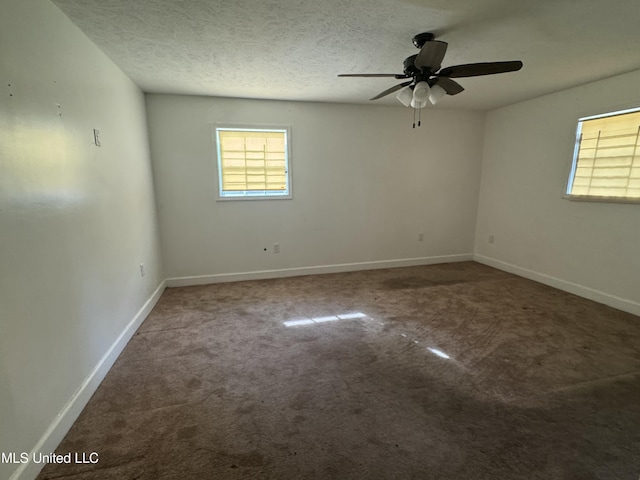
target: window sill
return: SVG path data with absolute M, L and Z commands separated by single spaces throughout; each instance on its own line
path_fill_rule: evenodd
M 609 197 L 591 196 L 565 195 L 563 195 L 563 199 L 580 202 L 610 203 L 629 204 L 640 204 L 640 198 Z
M 293 199 L 293 195 L 284 195 L 280 196 L 240 196 L 218 197 L 216 199 L 217 202 L 222 202 L 245 201 L 258 201 L 281 200 L 289 200 Z

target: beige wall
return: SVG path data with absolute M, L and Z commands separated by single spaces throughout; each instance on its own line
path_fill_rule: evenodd
M 37 447 L 51 452 L 161 290 L 164 276 L 191 282 L 244 278 L 262 271 L 267 277 L 333 268 L 352 269 L 468 258 L 475 250 L 476 259 L 640 314 L 639 205 L 570 202 L 562 197 L 573 149 L 575 121 L 580 116 L 639 104 L 640 71 L 489 112 L 486 116 L 478 112 L 426 110 L 421 128 L 413 129 L 410 109 L 376 106 L 336 105 L 160 95 L 147 95 L 146 103 L 165 269 L 161 261 L 143 95 L 75 26 L 47 0 L 6 0 L 0 3 L 0 346 L 0 452 L 28 452 Z M 217 202 L 213 127 L 220 121 L 245 124 L 286 124 L 292 127 L 293 200 Z M 16 465 L 0 464 L 0 478 L 10 478 Z M 101 131 L 102 147 L 92 145 L 94 127 Z M 37 469 L 32 468 L 20 478 L 33 478 Z M 281 254 L 272 253 L 273 243 L 280 243 Z M 139 263 L 146 265 L 146 276 L 140 277 Z
M 56 416 L 75 398 L 72 410 L 83 407 L 74 396 L 90 377 L 105 355 L 162 281 L 143 96 L 139 89 L 60 12 L 46 0 L 3 0 L 0 4 L 0 218 L 0 452 L 30 452 L 41 440 L 43 448 L 54 448 L 61 431 Z M 0 478 L 9 478 L 16 466 L 0 463 Z M 102 147 L 92 145 L 94 127 L 102 132 Z M 141 278 L 138 264 L 145 262 L 147 274 Z M 58 425 L 53 437 L 47 437 L 46 429 Z M 73 420 L 67 411 L 66 421 Z
M 486 121 L 484 153 L 476 235 L 475 251 L 479 260 L 640 315 L 640 205 L 569 201 L 563 197 L 574 148 L 577 118 L 640 105 L 640 72 L 634 72 L 557 93 L 489 112 Z M 489 235 L 495 235 L 495 244 L 488 244 Z
M 159 95 L 147 95 L 147 107 L 165 266 L 168 277 L 206 276 L 203 281 L 212 280 L 215 276 L 260 271 L 278 272 L 284 270 L 349 264 L 348 269 L 389 265 L 383 262 L 472 254 L 482 140 L 483 113 L 433 110 L 424 112 L 423 127 L 412 129 L 411 109 L 391 107 L 302 103 Z M 213 138 L 215 124 L 222 121 L 244 124 L 284 124 L 292 127 L 293 200 L 216 202 L 216 159 Z M 273 243 L 280 243 L 281 254 L 271 253 Z M 418 242 L 419 232 L 424 232 L 424 241 Z

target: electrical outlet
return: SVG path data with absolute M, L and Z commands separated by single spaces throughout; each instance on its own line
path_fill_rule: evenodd
M 280 247 L 279 243 L 274 243 L 273 246 L 273 253 L 280 253 Z
M 94 135 L 94 144 L 99 147 L 101 146 L 100 139 L 100 133 L 98 129 L 94 129 L 93 131 Z
M 490 235 L 488 238 L 488 243 L 490 244 L 494 244 L 495 242 L 495 237 L 494 235 Z
M 141 277 L 144 277 L 145 275 L 145 268 L 144 263 L 141 263 L 140 266 L 140 273 Z
M 418 234 L 418 241 L 423 241 L 424 239 L 424 235 L 422 232 Z

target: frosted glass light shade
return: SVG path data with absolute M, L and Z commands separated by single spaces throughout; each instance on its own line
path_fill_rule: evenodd
M 434 105 L 438 103 L 438 102 L 446 93 L 446 91 L 440 86 L 436 84 L 436 85 L 432 86 L 430 90 L 429 97 L 430 102 Z
M 426 82 L 422 81 L 422 82 L 417 83 L 414 89 L 413 94 L 413 99 L 417 102 L 426 102 L 428 99 L 430 94 L 430 90 L 429 86 Z
M 396 97 L 404 106 L 409 107 L 413 98 L 413 93 L 410 87 L 408 86 L 407 86 L 403 88 L 396 94 Z

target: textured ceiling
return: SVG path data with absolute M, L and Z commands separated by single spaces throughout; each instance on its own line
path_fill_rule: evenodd
M 439 107 L 489 109 L 640 68 L 640 8 L 637 0 L 268 0 L 52 0 L 90 38 L 146 92 L 331 102 L 364 103 L 381 91 L 399 82 L 392 78 L 336 78 L 339 73 L 401 73 L 404 58 L 419 51 L 410 43 L 414 34 L 427 31 L 437 33 L 437 38 L 450 44 L 442 67 L 465 63 L 521 59 L 525 63 L 522 71 L 486 77 L 459 79 L 467 91 L 442 100 Z M 398 104 L 392 95 L 376 103 Z

